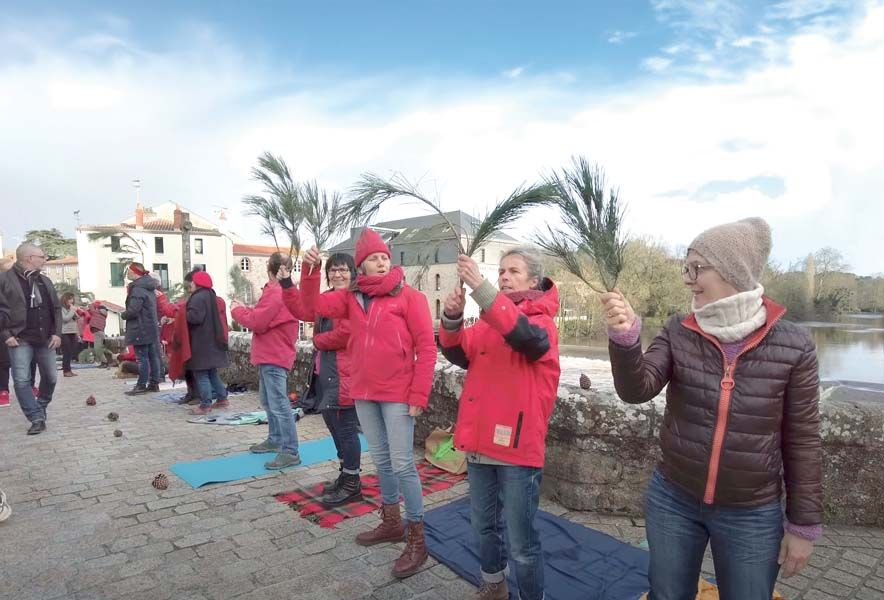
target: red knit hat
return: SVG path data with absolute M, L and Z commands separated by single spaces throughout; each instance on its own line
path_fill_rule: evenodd
M 370 228 L 366 228 L 357 241 L 355 247 L 355 263 L 358 267 L 367 257 L 375 253 L 383 253 L 391 258 L 391 253 L 388 247 L 379 234 Z
M 199 271 L 194 273 L 192 279 L 193 282 L 196 286 L 211 289 L 213 286 L 213 282 L 209 274 L 203 271 Z
M 135 274 L 139 276 L 143 276 L 149 273 L 149 271 L 143 268 L 141 268 L 135 263 L 131 263 L 128 268 Z

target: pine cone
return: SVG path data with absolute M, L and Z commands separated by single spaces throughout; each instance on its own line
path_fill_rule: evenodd
M 91 394 L 86 400 L 86 404 L 89 406 L 95 406 L 97 402 L 96 401 L 95 397 Z
M 111 413 L 108 413 L 107 418 L 108 420 L 113 422 L 118 421 L 119 417 L 118 413 L 113 412 L 109 412 Z
M 118 429 L 114 431 L 114 436 L 117 437 L 122 437 L 123 433 L 121 430 Z
M 156 475 L 152 481 L 152 486 L 157 489 L 162 490 L 166 490 L 169 485 L 168 477 L 164 474 L 160 474 Z
M 591 380 L 585 373 L 580 376 L 579 384 L 582 389 L 587 390 L 591 388 Z

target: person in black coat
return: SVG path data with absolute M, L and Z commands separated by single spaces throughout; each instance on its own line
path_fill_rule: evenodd
M 131 282 L 128 286 L 125 311 L 120 316 L 126 321 L 125 344 L 134 346 L 139 372 L 139 376 L 135 387 L 126 395 L 136 395 L 159 391 L 159 383 L 162 378 L 162 364 L 159 353 L 159 331 L 156 296 L 157 282 L 140 263 L 133 262 L 128 266 L 127 277 Z
M 213 392 L 217 399 L 214 408 L 224 408 L 229 406 L 226 387 L 218 374 L 218 369 L 228 367 L 228 359 L 226 305 L 223 299 L 217 297 L 212 287 L 212 279 L 207 272 L 195 272 L 190 285 L 192 293 L 187 302 L 186 311 L 191 356 L 186 364 L 186 368 L 193 371 L 200 396 L 200 406 L 191 410 L 192 414 L 204 415 L 210 413 L 213 407 L 212 402 Z

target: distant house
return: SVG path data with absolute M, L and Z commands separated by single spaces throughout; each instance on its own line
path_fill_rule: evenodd
M 117 223 L 81 226 L 77 230 L 77 248 L 81 291 L 93 293 L 97 299 L 109 301 L 121 305 L 125 304 L 126 291 L 125 268 L 132 260 L 144 263 L 147 269 L 159 276 L 164 290 L 182 281 L 184 274 L 199 264 L 212 276 L 216 293 L 226 298 L 228 294 L 229 270 L 233 261 L 232 247 L 234 239 L 222 232 L 217 225 L 171 202 L 145 208 L 139 203 L 131 216 Z M 91 239 L 92 234 L 104 234 L 103 239 Z M 108 333 L 117 333 L 109 322 Z
M 78 257 L 74 256 L 65 256 L 65 257 L 48 261 L 45 264 L 43 271 L 54 283 L 66 283 L 72 285 L 78 286 L 79 282 L 79 268 Z
M 433 319 L 440 320 L 445 298 L 459 283 L 455 264 L 459 253 L 458 236 L 463 247 L 468 245 L 469 237 L 480 223 L 477 219 L 461 211 L 453 211 L 444 214 L 455 228 L 455 233 L 440 215 L 434 214 L 373 224 L 369 226 L 380 233 L 390 247 L 393 263 L 403 266 L 409 284 L 422 292 L 427 299 Z M 477 262 L 483 275 L 496 285 L 499 262 L 504 252 L 521 244 L 517 239 L 500 232 L 473 256 Z M 353 228 L 349 239 L 327 250 L 328 253 L 343 252 L 353 254 L 356 242 L 363 228 Z M 465 318 L 474 318 L 479 316 L 479 306 L 468 296 Z

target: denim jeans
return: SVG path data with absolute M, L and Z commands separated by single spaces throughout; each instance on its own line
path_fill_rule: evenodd
M 144 387 L 149 383 L 159 383 L 162 378 L 162 362 L 161 362 L 158 348 L 159 344 L 154 342 L 154 344 L 138 345 L 134 346 L 139 372 L 137 386 Z
M 705 504 L 666 480 L 660 472 L 654 472 L 648 488 L 645 511 L 646 529 L 650 552 L 650 600 L 694 600 L 697 592 L 697 583 L 706 546 L 710 541 L 718 588 L 721 600 L 770 600 L 779 570 L 778 555 L 783 534 L 783 514 L 780 502 L 750 508 L 731 508 Z
M 361 445 L 358 435 L 359 420 L 355 409 L 328 409 L 321 412 L 327 427 L 333 438 L 337 452 L 338 459 L 341 461 L 343 472 L 350 474 L 358 474 L 360 470 L 361 454 Z
M 46 408 L 51 401 L 57 381 L 56 360 L 56 351 L 48 349 L 48 343 L 34 346 L 19 340 L 19 345 L 9 349 L 15 392 L 22 410 L 31 423 L 46 420 Z M 36 360 L 37 366 L 40 373 L 39 398 L 35 398 L 32 389 L 32 360 Z
M 207 370 L 197 370 L 193 372 L 199 395 L 201 407 L 209 407 L 212 403 L 213 395 L 219 400 L 227 400 L 227 394 L 226 386 L 219 376 L 217 369 L 211 369 Z
M 287 381 L 288 371 L 280 366 L 266 364 L 258 365 L 259 373 L 259 391 L 260 401 L 267 414 L 269 431 L 268 442 L 280 448 L 280 452 L 291 454 L 298 454 L 299 446 L 296 423 L 287 391 Z
M 424 512 L 422 490 L 414 459 L 413 439 L 415 419 L 408 414 L 409 405 L 398 402 L 378 402 L 357 400 L 355 404 L 358 417 L 368 444 L 371 455 L 378 472 L 383 504 L 399 504 L 400 490 L 405 502 L 405 518 L 412 522 L 422 521 Z
M 483 580 L 495 583 L 502 581 L 507 567 L 507 553 L 502 535 L 503 527 L 501 516 L 505 518 L 510 552 L 521 600 L 540 600 L 544 593 L 544 567 L 539 536 L 534 524 L 535 516 L 538 508 L 542 469 L 533 467 L 492 465 L 468 463 L 468 472 L 471 507 L 471 524 L 478 539 L 480 563 Z

